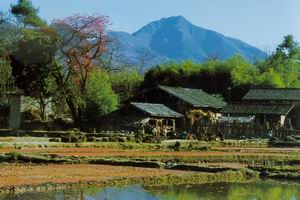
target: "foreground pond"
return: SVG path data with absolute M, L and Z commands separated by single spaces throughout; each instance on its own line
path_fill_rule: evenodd
M 80 190 L 76 190 L 60 191 L 44 193 L 29 193 L 13 196 L 0 197 L 0 200 L 6 200 L 10 199 L 19 200 L 71 200 L 136 200 L 194 200 L 198 199 L 205 200 L 220 200 L 218 199 L 227 200 L 300 200 L 300 184 L 290 183 L 282 183 L 270 181 L 258 181 L 260 182 L 242 183 L 217 183 L 192 186 L 160 187 L 144 188 L 140 186 L 113 187 L 105 188 L 97 188 L 93 187 Z

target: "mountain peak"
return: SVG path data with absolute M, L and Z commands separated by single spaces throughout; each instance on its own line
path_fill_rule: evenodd
M 157 21 L 173 22 L 179 22 L 183 23 L 182 22 L 186 23 L 190 23 L 184 16 L 180 15 L 176 16 L 173 16 L 165 18 L 163 18 L 160 20 Z
M 133 59 L 139 53 L 138 49 L 148 49 L 152 54 L 159 55 L 153 60 L 157 63 L 152 63 L 148 65 L 159 64 L 157 61 L 173 60 L 177 61 L 189 59 L 194 60 L 201 63 L 211 57 L 216 57 L 219 59 L 225 59 L 237 54 L 244 56 L 248 60 L 252 61 L 265 58 L 266 54 L 259 49 L 239 40 L 225 36 L 217 32 L 199 27 L 191 23 L 183 16 L 179 15 L 160 19 L 152 22 L 144 26 L 136 32 L 128 36 L 127 40 L 123 37 L 119 37 L 120 41 L 127 41 L 123 44 L 130 49 Z
M 169 32 L 177 32 L 177 30 L 187 30 L 193 27 L 194 25 L 189 22 L 186 18 L 180 15 L 178 16 L 173 16 L 165 18 L 162 18 L 158 20 L 151 22 L 144 26 L 136 32 L 131 35 L 135 36 L 139 36 L 143 35 L 144 38 L 148 38 L 144 41 L 147 43 L 149 42 L 150 37 L 154 35 L 158 32 L 166 30 L 169 30 Z

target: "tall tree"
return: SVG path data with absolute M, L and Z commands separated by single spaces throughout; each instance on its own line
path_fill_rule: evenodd
M 45 21 L 38 16 L 38 9 L 34 7 L 30 0 L 20 0 L 15 4 L 11 5 L 11 14 L 10 22 L 6 28 L 10 31 L 5 31 L 4 37 L 9 48 L 9 55 L 13 77 L 15 81 L 15 85 L 25 93 L 23 94 L 34 98 L 34 101 L 38 102 L 42 119 L 45 119 L 45 108 L 48 101 L 46 99 L 52 92 L 50 89 L 50 72 L 49 67 L 53 61 L 56 49 L 55 44 L 55 40 L 56 38 L 54 33 L 47 25 Z
M 90 121 L 96 121 L 99 117 L 100 116 L 108 113 L 113 111 L 117 108 L 118 102 L 118 97 L 112 89 L 108 74 L 104 71 L 99 69 L 94 69 L 91 73 L 89 78 L 87 82 L 86 91 L 86 93 L 84 97 L 86 108 L 84 109 L 83 116 L 84 119 Z
M 50 88 L 50 78 L 51 65 L 53 61 L 56 49 L 55 45 L 55 38 L 52 37 L 43 33 L 37 32 L 34 37 L 30 38 L 24 38 L 18 42 L 17 48 L 10 56 L 12 71 L 12 75 L 14 76 L 17 87 L 23 91 L 25 96 L 29 96 L 38 99 L 40 107 L 41 117 L 44 121 L 45 117 L 46 98 L 50 96 L 52 92 Z
M 93 69 L 97 67 L 96 63 L 100 56 L 106 51 L 106 47 L 111 41 L 106 32 L 109 21 L 108 17 L 97 15 L 90 16 L 78 15 L 74 15 L 61 20 L 57 19 L 53 21 L 52 25 L 56 30 L 58 34 L 58 44 L 59 48 L 58 59 L 61 65 L 60 66 L 57 62 L 56 69 L 53 73 L 61 94 L 65 96 L 67 104 L 70 110 L 73 119 L 76 124 L 79 124 L 82 119 L 82 114 L 85 108 L 85 103 L 83 98 L 86 92 L 86 87 L 89 75 Z
M 15 16 L 18 21 L 18 23 L 24 27 L 30 26 L 37 27 L 43 26 L 46 25 L 46 22 L 41 19 L 38 15 L 38 9 L 33 6 L 31 1 L 29 0 L 19 0 L 17 4 L 13 5 L 11 5 L 11 13 Z
M 300 57 L 300 48 L 298 42 L 295 41 L 293 36 L 292 35 L 289 35 L 285 36 L 281 44 L 280 43 L 276 49 L 275 53 L 271 57 L 271 59 L 275 59 L 279 57 L 281 57 L 281 59 L 299 59 Z
M 275 51 L 263 62 L 259 65 L 259 69 L 262 75 L 263 82 L 268 85 L 276 87 L 300 87 L 300 83 L 299 79 L 300 75 L 300 66 L 299 62 L 300 56 L 300 47 L 298 43 L 294 39 L 292 35 L 288 35 L 284 37 L 284 38 L 281 44 L 279 44 Z

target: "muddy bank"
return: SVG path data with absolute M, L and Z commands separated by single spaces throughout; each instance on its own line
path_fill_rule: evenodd
M 101 187 L 119 185 L 128 185 L 137 184 L 145 186 L 175 185 L 190 184 L 198 184 L 216 182 L 241 182 L 258 179 L 258 173 L 249 170 L 231 171 L 212 173 L 205 173 L 181 171 L 177 170 L 155 169 L 131 167 L 91 165 L 56 165 L 34 166 L 23 166 L 15 165 L 3 170 L 2 176 L 0 178 L 0 194 L 14 194 L 34 191 L 38 192 L 65 189 L 74 188 L 78 188 L 90 186 L 99 186 Z
M 259 172 L 260 177 L 263 178 L 273 179 L 278 180 L 300 180 L 300 166 L 298 165 L 286 165 L 284 166 L 248 166 L 249 169 Z

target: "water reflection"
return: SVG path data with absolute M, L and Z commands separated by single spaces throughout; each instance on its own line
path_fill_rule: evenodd
M 176 199 L 177 200 L 183 200 L 188 199 L 194 200 L 198 199 L 209 200 L 265 200 L 300 200 L 300 184 L 290 183 L 267 182 L 259 181 L 261 182 L 249 183 L 238 184 L 228 183 L 209 184 L 188 188 L 173 188 L 172 190 L 168 190 L 162 189 L 154 191 L 154 193 L 159 199 L 166 200 Z
M 219 183 L 200 185 L 191 187 L 191 186 L 170 187 L 144 188 L 140 186 L 129 186 L 120 188 L 118 187 L 110 187 L 102 189 L 91 187 L 78 190 L 60 191 L 45 193 L 29 193 L 16 196 L 12 196 L 0 197 L 0 200 L 69 200 L 200 200 L 258 200 L 300 200 L 300 184 L 283 183 L 266 181 L 258 181 L 260 182 L 248 183 Z

